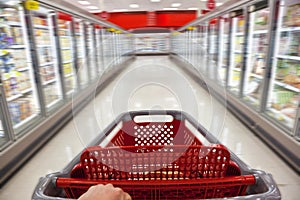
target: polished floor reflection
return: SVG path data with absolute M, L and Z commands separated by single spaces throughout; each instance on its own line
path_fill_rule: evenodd
M 253 168 L 260 169 L 271 173 L 278 184 L 284 200 L 297 200 L 300 186 L 300 178 L 292 169 L 246 127 L 217 101 L 204 90 L 188 75 L 172 62 L 165 56 L 150 56 L 146 57 L 139 57 L 119 75 L 77 115 L 50 141 L 37 153 L 1 188 L 0 195 L 0 199 L 11 200 L 30 199 L 33 191 L 40 177 L 53 172 L 61 170 L 77 154 L 96 137 L 101 130 L 102 130 L 121 113 L 126 111 L 151 109 L 166 110 L 182 110 L 190 114 L 219 139 L 245 162 Z

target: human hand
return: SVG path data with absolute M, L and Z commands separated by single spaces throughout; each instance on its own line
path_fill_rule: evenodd
M 80 196 L 78 200 L 131 200 L 131 199 L 130 195 L 122 190 L 121 188 L 115 187 L 111 184 L 105 184 L 107 185 L 98 184 L 100 185 L 91 186 L 87 192 Z

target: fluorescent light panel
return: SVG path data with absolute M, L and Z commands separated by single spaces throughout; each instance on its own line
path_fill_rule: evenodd
M 130 4 L 129 7 L 132 8 L 139 8 L 139 5 L 137 4 Z
M 87 6 L 86 8 L 93 10 L 98 9 L 100 9 L 96 6 Z
M 152 2 L 160 2 L 162 0 L 149 0 Z
M 81 0 L 77 2 L 80 4 L 83 5 L 90 5 L 90 2 L 82 0 Z
M 123 12 L 128 11 L 128 9 L 114 9 L 113 12 Z
M 190 7 L 192 8 L 188 8 L 188 10 L 198 10 L 200 8 L 194 7 Z
M 223 5 L 223 3 L 216 3 L 216 5 L 217 7 Z
M 90 10 L 89 12 L 95 13 L 99 13 L 103 11 L 99 9 L 97 10 Z
M 181 3 L 173 3 L 172 2 L 171 7 L 177 7 L 181 6 Z
M 178 10 L 178 8 L 163 8 L 163 10 Z

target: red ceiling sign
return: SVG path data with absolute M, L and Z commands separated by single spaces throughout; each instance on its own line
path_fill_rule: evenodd
M 215 0 L 208 0 L 207 3 L 207 8 L 211 10 L 215 8 L 216 4 L 215 5 Z
M 156 26 L 157 22 L 156 24 L 157 19 L 156 14 L 154 11 L 149 11 L 151 12 L 147 12 L 147 26 Z
M 109 13 L 105 11 L 103 11 L 100 13 L 100 17 L 105 20 L 107 20 L 109 17 Z

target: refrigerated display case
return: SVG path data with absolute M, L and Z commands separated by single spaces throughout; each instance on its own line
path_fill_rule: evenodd
M 57 45 L 55 39 L 54 27 L 55 19 L 55 14 L 54 10 L 49 9 L 45 7 L 40 6 L 38 10 L 31 11 L 31 20 L 33 25 L 33 29 L 35 42 L 35 46 L 37 54 L 37 61 L 41 82 L 45 104 L 46 112 L 52 111 L 53 109 L 58 107 L 61 102 L 62 104 L 63 96 L 61 83 L 61 79 L 59 71 L 59 65 L 57 57 L 58 53 Z
M 20 134 L 22 129 L 29 124 L 35 121 L 40 114 L 41 114 L 39 100 L 37 93 L 36 83 L 33 74 L 33 66 L 30 53 L 30 50 L 24 16 L 24 12 L 21 6 L 17 4 L 8 6 L 5 1 L 0 1 L 0 36 L 1 40 L 0 49 L 0 57 L 1 77 L 4 90 L 4 94 L 2 95 L 6 100 L 15 134 Z
M 4 117 L 2 108 L 0 108 L 0 151 L 8 145 L 9 145 L 9 144 L 12 139 L 8 133 L 8 131 L 5 127 Z M 3 103 L 2 101 L 1 104 Z
M 219 84 L 208 76 L 208 72 L 201 67 L 201 60 L 205 60 L 205 56 L 199 56 L 200 73 L 197 75 L 199 84 L 205 89 L 213 95 L 232 111 L 236 116 L 248 126 L 263 140 L 267 143 L 290 164 L 299 172 L 300 167 L 299 162 L 300 120 L 300 19 L 300 4 L 299 0 L 231 0 L 216 9 L 176 30 L 172 34 L 178 32 L 186 32 L 190 26 L 200 26 L 199 32 L 204 34 L 210 33 L 203 27 L 213 19 L 220 18 L 220 42 L 218 47 L 219 51 L 218 67 L 220 71 L 223 63 L 228 63 L 225 82 L 227 91 L 225 95 L 223 85 Z M 192 63 L 188 56 L 186 56 L 184 52 L 176 51 L 178 55 L 174 54 L 172 56 L 176 62 L 180 62 L 185 69 L 193 73 L 191 65 L 185 65 L 185 62 Z M 227 57 L 223 58 L 226 53 L 226 37 L 229 33 L 229 45 Z M 205 52 L 205 42 L 210 40 L 205 39 L 199 48 L 200 52 Z M 171 40 L 173 49 L 176 42 L 177 44 L 177 39 L 174 35 Z M 185 44 L 189 42 L 187 36 L 181 41 Z M 229 31 L 223 31 L 227 25 Z M 229 23 L 225 20 L 229 16 Z
M 83 20 L 78 18 L 74 18 L 75 24 L 75 28 L 76 46 L 76 50 L 77 50 L 76 54 L 77 56 L 76 61 L 78 72 L 78 74 L 77 75 L 80 81 L 80 87 L 83 88 L 87 86 L 89 81 L 88 76 L 86 50 L 84 22 Z
M 300 14 L 300 5 L 299 1 L 293 0 L 281 0 L 279 7 L 279 15 L 277 27 L 277 32 L 275 44 L 276 44 L 274 56 L 273 68 L 271 85 L 270 87 L 267 105 L 267 109 L 266 113 L 282 125 L 290 130 L 296 129 L 295 124 L 300 97 Z
M 208 76 L 212 79 L 217 79 L 217 71 L 218 53 L 218 49 L 219 41 L 218 43 L 219 37 L 218 32 L 219 30 L 218 25 L 218 21 L 217 19 L 214 19 L 210 20 L 208 28 L 208 42 L 209 46 L 208 51 L 208 61 L 207 68 Z
M 63 73 L 66 96 L 70 98 L 72 95 L 77 89 L 77 82 L 75 66 L 74 51 L 73 37 L 72 16 L 65 13 L 59 12 L 58 15 L 58 33 L 60 45 L 60 51 L 62 62 Z
M 103 39 L 103 51 L 104 65 L 106 70 L 112 63 L 113 59 L 113 51 L 114 49 L 113 44 L 113 40 L 112 31 L 114 31 L 114 29 L 108 28 L 104 28 L 102 33 Z
M 168 53 L 169 51 L 169 33 L 160 33 L 152 34 L 142 33 L 140 34 L 135 34 L 135 42 L 136 52 L 141 54 L 144 53 Z
M 96 23 L 95 28 L 95 33 L 96 47 L 96 51 L 97 67 L 98 70 L 97 73 L 99 75 L 101 74 L 103 70 L 102 53 L 102 42 L 101 33 L 101 29 L 100 25 L 97 25 Z
M 96 79 L 98 70 L 97 71 L 96 60 L 96 50 L 95 45 L 94 30 L 94 26 L 92 23 L 86 22 L 85 27 L 86 25 L 86 35 L 87 53 L 87 62 L 89 74 L 89 79 L 92 81 Z
M 227 68 L 229 64 L 229 55 L 228 51 L 229 45 L 230 23 L 229 19 L 229 14 L 228 14 L 221 16 L 219 19 L 219 25 L 220 29 L 219 34 L 219 45 L 218 72 L 218 84 L 222 85 L 226 85 L 226 78 Z
M 199 58 L 200 58 L 199 62 L 199 66 L 198 68 L 200 71 L 205 73 L 207 69 L 206 64 L 207 66 L 208 52 L 208 25 L 206 24 L 201 24 L 198 29 L 199 29 L 199 36 L 200 50 L 199 54 L 200 54 Z M 182 41 L 183 43 L 185 42 L 183 41 Z
M 243 99 L 248 103 L 254 107 L 254 109 L 259 110 L 262 99 L 264 73 L 265 73 L 267 55 L 268 47 L 268 28 L 269 14 L 270 14 L 267 1 L 265 5 L 260 5 L 257 10 L 254 5 L 253 9 L 249 14 L 249 29 L 247 46 L 247 56 L 245 79 L 243 89 Z
M 242 74 L 243 64 L 243 60 L 245 37 L 245 17 L 243 13 L 243 10 L 239 10 L 231 13 L 232 18 L 231 19 L 231 32 L 230 61 L 229 72 L 228 83 L 228 87 L 230 91 L 234 94 L 239 96 Z

